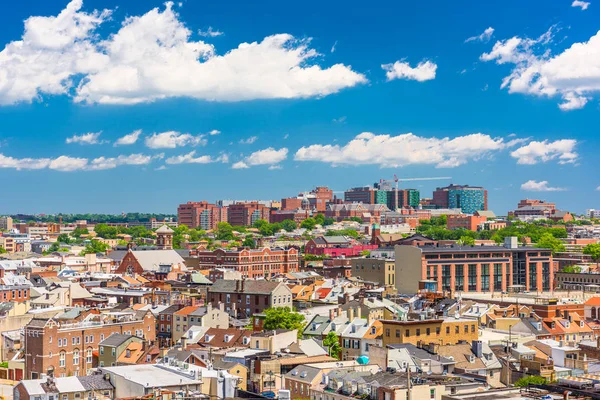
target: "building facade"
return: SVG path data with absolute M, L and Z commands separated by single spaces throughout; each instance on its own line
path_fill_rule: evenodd
M 218 222 L 227 222 L 227 207 L 221 207 L 215 204 L 211 204 L 205 201 L 200 202 L 188 202 L 184 204 L 180 204 L 177 211 L 178 219 L 178 223 L 186 225 L 191 228 L 198 228 L 206 230 L 216 229 Z
M 259 202 L 241 202 L 232 204 L 228 208 L 227 222 L 233 226 L 252 226 L 257 221 L 261 219 L 266 221 L 270 221 L 270 208 Z
M 294 248 L 284 249 L 272 248 L 261 248 L 259 249 L 247 249 L 233 250 L 217 249 L 213 251 L 207 250 L 198 252 L 198 265 L 200 270 L 210 270 L 216 268 L 225 268 L 240 272 L 243 278 L 268 278 L 280 274 L 298 271 L 298 251 Z
M 433 198 L 432 203 L 438 208 L 460 208 L 464 214 L 471 214 L 481 210 L 487 210 L 487 191 L 482 187 L 474 187 L 467 185 L 449 185 L 449 186 L 436 189 L 433 193 Z
M 293 304 L 292 292 L 286 284 L 280 282 L 276 282 L 261 280 L 221 280 L 216 282 L 208 291 L 208 302 L 215 308 L 219 307 L 220 302 L 224 304 L 225 311 L 237 318 L 249 318 L 254 314 L 258 314 L 271 307 L 288 307 L 292 310 Z
M 156 337 L 156 321 L 154 316 L 148 312 L 119 317 L 109 315 L 91 315 L 83 320 L 66 323 L 59 322 L 52 319 L 33 319 L 24 329 L 25 374 L 28 379 L 36 379 L 49 372 L 53 372 L 54 376 L 59 377 L 83 375 L 88 375 L 91 369 L 97 367 L 97 353 L 99 349 L 99 343 L 114 333 L 133 335 L 140 337 L 148 341 L 154 341 Z
M 553 286 L 554 277 L 552 253 L 550 249 L 527 248 L 519 247 L 512 248 L 499 246 L 430 247 L 395 246 L 396 270 L 396 287 L 400 293 L 415 293 L 419 287 L 420 282 L 426 281 L 433 282 L 437 291 L 466 292 L 486 292 L 516 290 L 521 291 L 549 291 Z

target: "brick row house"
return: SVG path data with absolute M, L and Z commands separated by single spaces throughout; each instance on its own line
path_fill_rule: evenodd
M 129 313 L 111 313 L 105 314 L 89 313 L 77 319 L 64 322 L 49 318 L 44 319 L 34 318 L 25 326 L 24 331 L 25 376 L 29 379 L 38 379 L 44 374 L 52 373 L 57 377 L 88 375 L 91 369 L 97 367 L 98 359 L 99 343 L 115 333 L 134 335 L 152 343 L 156 338 L 156 320 L 151 312 L 140 311 Z
M 208 291 L 208 301 L 214 308 L 219 307 L 219 303 L 224 303 L 225 311 L 234 317 L 239 318 L 248 318 L 255 314 L 262 313 L 265 309 L 273 307 L 293 307 L 293 297 L 292 292 L 287 285 L 281 282 L 276 282 L 261 280 L 218 280 Z
M 249 249 L 244 248 L 239 250 L 233 250 L 217 249 L 213 251 L 206 250 L 198 252 L 198 267 L 202 270 L 211 270 L 215 268 L 226 268 L 240 272 L 243 278 L 269 278 L 281 274 L 298 271 L 298 250 L 294 248 L 285 249 L 277 248 L 271 248 Z

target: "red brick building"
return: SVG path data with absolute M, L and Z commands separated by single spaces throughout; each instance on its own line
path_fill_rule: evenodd
M 349 204 L 330 204 L 325 212 L 325 216 L 333 218 L 337 221 L 341 221 L 347 219 L 355 217 L 361 218 L 364 223 L 379 223 L 382 213 L 388 212 L 389 210 L 386 205 L 380 204 L 373 204 L 351 203 Z
M 422 247 L 404 246 L 396 246 L 395 250 L 397 287 L 400 292 L 407 293 L 415 292 L 420 283 L 424 281 L 433 284 L 437 292 L 448 291 L 459 292 L 530 291 L 549 291 L 553 286 L 554 276 L 552 252 L 548 249 L 502 246 L 461 246 L 448 247 L 426 246 Z
M 184 204 L 180 204 L 177 211 L 179 224 L 184 224 L 191 228 L 200 228 L 206 230 L 215 229 L 218 223 L 227 221 L 228 207 L 220 207 L 214 204 L 211 204 L 205 201 L 201 202 L 188 202 Z
M 270 220 L 270 208 L 258 202 L 241 202 L 233 204 L 228 207 L 228 223 L 234 226 L 252 226 L 257 220 L 262 219 L 268 221 Z
M 273 281 L 245 279 L 247 280 L 221 280 L 217 281 L 209 288 L 207 301 L 214 307 L 219 307 L 220 302 L 224 304 L 225 311 L 237 318 L 249 318 L 254 314 L 258 314 L 271 307 L 293 307 L 292 291 L 285 283 Z
M 72 320 L 64 322 L 52 319 L 32 319 L 29 324 L 24 327 L 25 374 L 27 379 L 38 379 L 41 375 L 53 371 L 55 377 L 62 377 L 74 375 L 88 375 L 91 369 L 97 367 L 98 351 L 98 344 L 113 333 L 134 335 L 143 338 L 148 341 L 154 341 L 156 337 L 155 318 L 151 312 L 137 312 L 126 315 L 104 314 L 97 314 L 91 313 L 78 320 Z
M 15 302 L 19 303 L 24 302 L 30 300 L 30 286 L 10 286 L 0 285 L 0 302 Z
M 342 236 L 321 236 L 308 241 L 305 246 L 305 253 L 313 255 L 327 255 L 333 257 L 353 257 L 360 256 L 362 251 L 375 249 L 379 247 L 374 244 L 362 244 L 346 238 Z
M 311 217 L 312 213 L 310 211 L 301 209 L 294 209 L 290 210 L 272 210 L 270 216 L 270 223 L 279 223 L 285 220 L 291 220 L 299 224 L 307 218 Z
M 294 248 L 285 249 L 273 248 L 262 248 L 258 249 L 247 249 L 233 250 L 217 249 L 213 251 L 207 250 L 202 250 L 198 251 L 198 255 L 199 269 L 203 270 L 221 267 L 234 270 L 240 272 L 244 278 L 272 277 L 280 274 L 298 271 L 298 251 Z
M 458 229 L 464 229 L 472 231 L 477 231 L 479 225 L 486 221 L 487 221 L 487 217 L 482 216 L 470 215 L 447 215 L 447 228 L 451 230 Z

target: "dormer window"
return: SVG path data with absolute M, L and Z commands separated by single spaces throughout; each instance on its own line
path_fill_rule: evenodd
M 376 328 L 377 327 L 373 326 L 371 328 L 371 334 L 376 334 Z

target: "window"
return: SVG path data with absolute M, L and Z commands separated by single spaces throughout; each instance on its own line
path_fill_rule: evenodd
M 450 328 L 448 325 L 446 328 L 446 334 L 450 334 Z
M 440 335 L 441 329 L 440 327 L 436 327 L 436 335 Z
M 90 347 L 88 350 L 87 348 L 87 353 L 86 362 L 89 364 L 93 363 L 92 362 L 92 350 Z
M 388 328 L 386 328 L 385 333 L 386 337 L 390 337 L 390 329 Z
M 99 351 L 100 355 L 103 355 L 104 353 L 104 346 L 100 346 Z
M 116 356 L 116 348 L 113 347 L 112 350 L 112 356 Z
M 59 366 L 61 367 L 65 367 L 66 363 L 66 353 L 65 351 L 61 351 L 59 355 Z
M 460 332 L 460 328 L 457 324 L 455 327 L 455 334 L 459 334 Z
M 430 328 L 426 328 L 426 335 L 429 336 L 431 332 Z
M 405 335 L 406 337 L 410 337 L 410 330 L 408 329 L 405 330 Z
M 395 334 L 396 338 L 399 338 L 400 336 L 400 330 L 398 329 L 396 329 Z
M 73 365 L 79 365 L 79 350 L 74 350 L 73 355 Z
M 468 333 L 469 332 L 468 325 L 464 325 L 464 333 Z
M 471 325 L 471 332 L 474 333 L 475 331 L 475 325 Z
M 227 294 L 226 297 L 226 303 L 230 303 L 231 301 L 231 299 L 230 294 Z
M 420 330 L 418 327 L 416 330 L 416 336 L 420 336 Z

